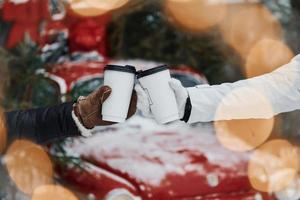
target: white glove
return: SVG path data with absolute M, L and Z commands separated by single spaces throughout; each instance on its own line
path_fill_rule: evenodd
M 278 192 L 275 193 L 276 198 L 279 200 L 296 200 L 300 199 L 300 179 L 299 177 L 291 183 L 287 188 L 282 191 Z
M 186 102 L 188 98 L 188 92 L 186 88 L 182 86 L 181 82 L 179 80 L 172 78 L 169 84 L 170 84 L 170 86 L 173 90 L 174 91 L 177 103 L 178 111 L 179 111 L 179 115 L 180 119 L 182 119 L 185 113 L 185 108 Z
M 141 86 L 140 84 L 136 84 L 135 89 L 135 90 L 137 94 L 137 109 L 141 111 L 144 117 L 152 118 L 152 115 L 150 109 L 150 104 L 148 96 Z
M 186 88 L 184 88 L 179 80 L 175 79 L 172 78 L 170 82 L 169 83 L 172 90 L 174 91 L 176 99 L 177 105 L 179 111 L 179 115 L 180 119 L 183 118 L 185 111 L 185 109 L 186 101 L 188 97 L 188 93 Z M 136 90 L 138 99 L 137 103 L 137 107 L 142 113 L 145 117 L 149 117 L 152 118 L 153 116 L 151 112 L 150 107 L 149 99 L 146 93 L 143 89 L 140 84 L 136 84 L 135 89 Z

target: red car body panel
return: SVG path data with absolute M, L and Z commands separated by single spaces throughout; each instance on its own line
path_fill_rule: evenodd
M 65 85 L 62 87 L 67 89 L 63 89 L 65 90 L 60 92 L 65 93 L 66 93 L 71 91 L 73 84 L 81 80 L 90 78 L 95 77 L 102 77 L 103 75 L 104 67 L 106 66 L 107 62 L 90 61 L 87 62 L 69 62 L 61 64 L 57 64 L 50 70 L 48 72 L 49 77 L 58 82 L 59 85 Z
M 102 168 L 98 167 L 84 161 L 84 167 L 80 169 L 71 168 L 66 171 L 64 167 L 58 166 L 56 168 L 56 172 L 60 174 L 60 176 L 69 181 L 72 185 L 76 187 L 76 190 L 86 194 L 90 194 L 91 193 L 95 195 L 98 199 L 102 199 L 106 196 L 108 192 L 116 188 L 123 188 L 129 191 L 133 194 L 138 194 L 136 188 L 128 181 Z

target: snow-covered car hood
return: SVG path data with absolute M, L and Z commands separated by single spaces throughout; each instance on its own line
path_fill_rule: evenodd
M 220 145 L 213 132 L 213 127 L 209 124 L 200 124 L 193 126 L 187 125 L 182 122 L 176 122 L 166 125 L 157 125 L 154 120 L 137 115 L 125 123 L 109 127 L 99 127 L 95 130 L 96 134 L 89 138 L 84 138 L 76 139 L 69 143 L 67 149 L 69 153 L 82 158 L 85 161 L 99 168 L 104 169 L 130 182 L 137 189 L 133 192 L 145 199 L 167 199 L 195 197 L 201 197 L 209 195 L 223 194 L 225 200 L 226 195 L 237 194 L 243 192 L 253 191 L 249 183 L 247 175 L 247 166 L 248 154 L 229 151 Z

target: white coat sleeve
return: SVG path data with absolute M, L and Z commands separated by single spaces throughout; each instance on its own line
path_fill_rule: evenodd
M 219 85 L 201 85 L 187 89 L 191 100 L 192 108 L 190 117 L 188 123 L 203 122 L 207 122 L 219 120 L 244 119 L 254 118 L 261 119 L 269 118 L 280 113 L 292 111 L 300 108 L 300 55 L 298 55 L 287 64 L 270 73 L 256 77 L 231 83 L 226 83 Z

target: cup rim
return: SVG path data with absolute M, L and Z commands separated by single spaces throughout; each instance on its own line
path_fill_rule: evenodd
M 128 65 L 123 66 L 117 65 L 106 65 L 106 68 L 105 66 L 104 71 L 107 70 L 118 71 L 122 72 L 126 72 L 135 74 L 136 72 L 136 68 L 134 66 Z
M 137 72 L 137 79 L 139 79 L 143 77 L 151 75 L 165 70 L 169 70 L 168 69 L 167 65 L 162 65 L 157 67 L 156 67 L 143 71 L 142 70 Z

